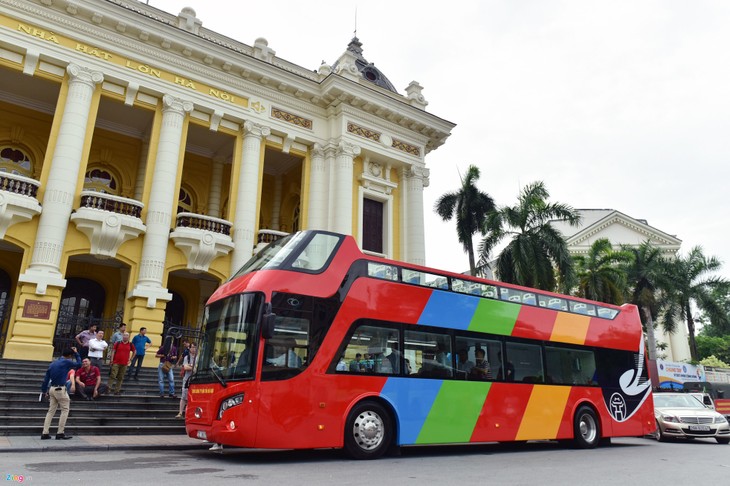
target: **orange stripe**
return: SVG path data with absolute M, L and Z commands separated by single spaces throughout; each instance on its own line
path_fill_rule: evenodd
M 557 435 L 572 386 L 557 386 L 535 385 L 533 389 L 515 440 L 555 439 Z
M 550 339 L 552 341 L 556 341 L 582 345 L 586 342 L 585 341 L 590 322 L 590 317 L 562 312 L 558 312 L 557 316 Z

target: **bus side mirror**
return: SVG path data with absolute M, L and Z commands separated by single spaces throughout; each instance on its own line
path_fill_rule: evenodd
M 265 339 L 270 339 L 274 336 L 276 315 L 272 312 L 268 312 L 263 315 L 262 322 L 262 337 Z

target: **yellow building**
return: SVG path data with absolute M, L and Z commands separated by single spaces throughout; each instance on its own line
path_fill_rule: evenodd
M 424 264 L 423 189 L 429 184 L 425 155 L 443 143 L 455 125 L 428 113 L 420 84 L 413 82 L 400 95 L 387 78 L 363 57 L 362 46 L 356 37 L 332 65 L 324 64 L 314 72 L 281 59 L 262 37 L 249 46 L 206 29 L 190 7 L 174 15 L 135 1 L 113 0 L 0 0 L 0 345 L 4 358 L 48 360 L 93 318 L 107 329 L 124 320 L 133 335 L 144 326 L 157 346 L 165 325 L 198 326 L 205 301 L 220 283 L 252 256 L 258 247 L 289 232 L 311 228 L 354 234 L 365 251 L 395 259 Z

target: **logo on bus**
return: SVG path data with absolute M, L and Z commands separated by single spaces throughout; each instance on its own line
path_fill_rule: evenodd
M 644 375 L 644 342 L 642 337 L 640 344 L 638 355 L 636 361 L 636 367 L 625 370 L 618 378 L 618 383 L 611 383 L 603 390 L 605 403 L 610 414 L 616 421 L 623 422 L 627 420 L 636 413 L 649 395 L 651 391 L 651 383 L 647 376 Z M 614 391 L 617 387 L 619 391 Z
M 287 299 L 287 303 L 292 307 L 299 307 L 301 303 L 298 299 L 292 297 Z
M 627 408 L 625 399 L 618 393 L 614 393 L 610 399 L 610 410 L 611 414 L 616 420 L 620 422 L 626 420 L 626 412 Z

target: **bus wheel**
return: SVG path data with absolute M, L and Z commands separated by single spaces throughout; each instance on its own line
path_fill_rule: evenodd
M 390 415 L 384 407 L 374 401 L 365 401 L 356 405 L 349 414 L 345 428 L 344 446 L 347 454 L 356 459 L 374 459 L 383 455 L 390 446 L 392 439 L 392 423 Z
M 600 427 L 598 419 L 594 411 L 586 406 L 579 408 L 574 418 L 574 445 L 578 448 L 586 449 L 591 448 L 595 448 L 599 443 L 601 439 Z

